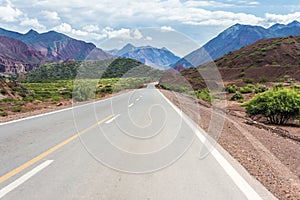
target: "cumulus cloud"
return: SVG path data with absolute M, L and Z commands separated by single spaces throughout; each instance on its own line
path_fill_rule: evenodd
M 48 20 L 56 21 L 60 21 L 60 18 L 57 12 L 47 11 L 48 10 L 44 10 L 40 13 Z
M 106 34 L 108 38 L 115 38 L 127 40 L 135 40 L 146 39 L 138 29 L 134 29 L 134 30 L 122 28 L 118 30 L 114 30 L 114 29 L 110 27 L 106 27 L 102 32 L 102 33 Z
M 91 32 L 83 30 L 73 28 L 70 24 L 66 23 L 62 23 L 52 29 L 58 32 L 64 33 L 68 35 L 76 38 L 81 39 L 92 40 L 90 39 L 96 40 L 100 40 L 105 38 L 106 36 L 106 34 L 97 33 L 95 32 Z
M 12 22 L 17 21 L 18 18 L 23 15 L 22 11 L 18 10 L 20 9 L 14 8 L 14 6 L 8 1 L 7 5 L 5 6 L 0 6 L 0 19 L 6 22 Z
M 99 25 L 87 25 L 83 27 L 84 30 L 88 32 L 95 32 L 100 30 L 98 26 Z
M 199 7 L 218 7 L 216 8 L 221 7 L 221 8 L 228 7 L 236 7 L 236 5 L 234 4 L 225 3 L 214 1 L 187 1 L 183 3 L 185 4 L 184 5 L 188 7 L 194 7 L 192 8 Z
M 46 29 L 45 26 L 39 23 L 38 19 L 35 18 L 31 19 L 27 17 L 25 17 L 25 18 L 21 20 L 20 24 L 21 26 L 25 26 L 39 30 L 43 31 L 44 30 Z
M 292 21 L 296 20 L 300 21 L 300 12 L 297 12 L 293 13 L 284 15 L 278 14 L 273 14 L 267 13 L 265 14 L 265 18 L 266 22 L 271 23 L 279 23 L 286 24 L 291 22 Z
M 247 3 L 250 5 L 259 5 L 260 3 L 256 1 L 252 2 Z
M 228 11 L 225 12 L 223 8 L 238 7 L 254 7 L 260 4 L 260 1 L 250 0 L 228 0 L 224 1 L 212 0 L 191 0 L 187 1 L 173 0 L 133 0 L 129 1 L 125 0 L 102 0 L 100 5 L 97 0 L 85 1 L 87 0 L 68 1 L 54 0 L 46 0 L 42 1 L 35 1 L 34 6 L 42 9 L 53 10 L 57 12 L 43 11 L 44 15 L 56 20 L 64 18 L 63 22 L 74 25 L 78 25 L 89 24 L 83 27 L 84 32 L 100 32 L 104 27 L 109 26 L 120 29 L 119 30 L 107 31 L 110 37 L 119 32 L 124 37 L 132 37 L 128 30 L 121 29 L 125 24 L 126 27 L 141 26 L 150 27 L 159 26 L 167 24 L 179 24 L 175 26 L 190 25 L 196 26 L 200 25 L 211 26 L 228 26 L 238 22 L 241 23 L 256 25 L 264 25 L 269 21 L 275 17 L 264 18 L 251 14 Z
M 212 30 L 208 33 L 200 33 L 208 35 L 206 39 L 212 36 L 225 27 L 236 23 L 267 26 L 273 23 L 288 23 L 294 20 L 300 20 L 300 16 L 299 12 L 285 14 L 268 13 L 264 15 L 249 14 L 245 8 L 254 7 L 264 2 L 255 0 L 190 0 L 186 1 L 178 0 L 116 0 L 100 0 L 92 0 L 88 1 L 84 0 L 69 1 L 53 0 L 32 0 L 29 7 L 28 2 L 22 1 L 13 1 L 13 5 L 9 0 L 0 0 L 0 22 L 8 26 L 13 25 L 23 31 L 22 27 L 48 30 L 53 29 L 79 39 L 97 42 L 106 38 L 117 38 L 130 40 L 151 41 L 152 39 L 147 33 L 136 30 L 136 27 L 160 27 L 160 31 L 173 31 L 175 29 L 189 35 L 189 33 L 194 34 L 191 30 L 195 30 L 202 26 L 208 27 Z M 194 36 L 199 40 L 200 36 Z M 234 7 L 239 9 L 228 9 Z
M 161 27 L 160 28 L 161 32 L 167 32 L 174 31 L 176 30 L 169 26 L 163 26 Z
M 80 30 L 72 28 L 72 26 L 70 24 L 66 23 L 61 23 L 61 24 L 53 28 L 56 31 L 64 33 L 69 33 L 73 35 L 80 36 L 84 36 L 88 35 L 88 32 L 87 32 Z

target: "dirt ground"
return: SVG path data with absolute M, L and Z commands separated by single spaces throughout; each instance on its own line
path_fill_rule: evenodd
M 277 128 L 271 126 L 261 125 L 265 128 L 247 124 L 248 119 L 245 115 L 242 108 L 238 107 L 230 101 L 226 111 L 225 122 L 220 134 L 211 133 L 212 135 L 222 147 L 230 153 L 234 158 L 240 162 L 249 173 L 259 181 L 271 192 L 279 199 L 300 200 L 300 142 L 281 136 L 274 132 L 268 128 Z M 213 110 L 210 105 L 204 102 L 185 95 L 164 90 L 160 91 L 176 105 L 182 109 L 184 113 L 190 117 L 196 122 L 205 130 L 209 132 L 209 125 Z M 300 127 L 279 127 L 286 130 L 291 134 L 297 135 L 300 131 Z

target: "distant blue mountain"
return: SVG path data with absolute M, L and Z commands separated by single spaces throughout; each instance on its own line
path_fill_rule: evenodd
M 119 57 L 128 58 L 134 59 L 139 61 L 154 68 L 161 69 L 169 69 L 171 64 L 177 62 L 180 58 L 164 47 L 160 49 L 149 46 L 136 47 L 131 44 L 126 44 L 122 49 L 109 51 L 109 53 L 113 54 Z
M 221 57 L 229 52 L 237 50 L 244 46 L 247 46 L 261 39 L 265 39 L 272 38 L 288 36 L 292 35 L 295 36 L 300 36 L 300 24 L 298 21 L 294 21 L 291 23 L 286 25 L 280 24 L 275 24 L 268 29 L 258 26 L 254 26 L 237 24 L 230 27 L 211 40 L 202 47 L 192 52 L 181 59 L 172 65 L 172 67 L 177 68 L 183 68 L 196 67 L 206 62 L 214 60 Z

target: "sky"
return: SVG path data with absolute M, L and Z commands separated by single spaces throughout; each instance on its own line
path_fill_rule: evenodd
M 93 43 L 97 46 L 106 50 L 123 47 L 127 42 L 137 46 L 148 45 L 159 47 L 166 47 L 178 55 L 182 56 L 201 46 L 227 28 L 236 23 L 268 27 L 276 23 L 281 23 L 286 24 L 296 20 L 300 21 L 300 5 L 299 0 L 289 0 L 285 1 L 279 0 L 222 0 L 208 1 L 202 0 L 198 1 L 194 0 L 71 0 L 0 0 L 0 27 L 10 30 L 25 33 L 32 28 L 40 33 L 53 30 L 63 33 L 71 37 Z

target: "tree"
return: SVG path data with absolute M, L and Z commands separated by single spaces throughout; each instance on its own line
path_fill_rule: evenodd
M 288 120 L 299 116 L 300 112 L 300 94 L 294 90 L 290 89 L 286 89 L 278 87 L 272 89 L 256 96 L 247 102 L 242 105 L 246 107 L 246 113 L 250 116 L 254 116 L 261 115 L 265 116 L 268 121 L 273 124 L 287 124 Z

